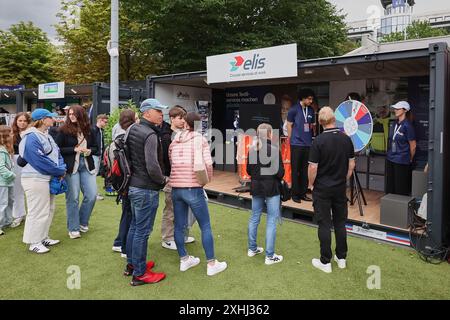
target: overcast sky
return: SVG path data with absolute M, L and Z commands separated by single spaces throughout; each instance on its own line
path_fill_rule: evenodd
M 53 41 L 56 35 L 53 25 L 58 22 L 56 15 L 60 6 L 60 0 L 0 0 L 0 30 L 8 29 L 11 24 L 17 23 L 20 21 L 31 21 L 46 32 Z M 381 8 L 380 0 L 329 0 L 329 2 L 336 4 L 338 8 L 343 9 L 344 12 L 348 14 L 347 21 L 362 20 L 368 18 L 371 14 L 366 12 L 371 5 L 375 5 Z M 415 14 L 419 14 L 425 12 L 441 10 L 450 10 L 450 1 L 446 0 L 416 0 L 415 10 Z

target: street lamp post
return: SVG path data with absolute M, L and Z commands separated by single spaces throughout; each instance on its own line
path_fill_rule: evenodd
M 118 108 L 119 104 L 119 0 L 111 0 L 111 39 L 108 48 L 109 53 L 111 61 L 110 64 L 110 112 Z

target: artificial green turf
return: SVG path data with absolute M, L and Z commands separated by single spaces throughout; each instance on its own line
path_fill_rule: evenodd
M 310 259 L 319 255 L 319 245 L 316 228 L 287 221 L 277 228 L 276 253 L 283 255 L 285 260 L 280 264 L 265 266 L 263 254 L 252 258 L 247 257 L 247 225 L 250 212 L 213 204 L 209 204 L 217 258 L 228 262 L 228 270 L 213 277 L 206 276 L 205 256 L 200 241 L 200 231 L 196 223 L 191 234 L 196 238 L 196 242 L 186 245 L 190 255 L 198 256 L 202 261 L 200 265 L 185 272 L 180 272 L 177 252 L 162 248 L 160 242 L 161 215 L 164 197 L 162 193 L 156 221 L 149 242 L 149 257 L 157 262 L 154 270 L 166 272 L 168 278 L 157 284 L 134 287 L 129 286 L 130 278 L 122 276 L 125 260 L 111 250 L 113 240 L 117 234 L 120 211 L 113 198 L 107 197 L 96 204 L 90 224 L 90 230 L 79 239 L 69 239 L 66 229 L 64 196 L 58 196 L 57 209 L 50 233 L 52 238 L 61 240 L 60 244 L 52 248 L 50 253 L 42 255 L 32 254 L 22 242 L 23 225 L 15 229 L 5 229 L 6 235 L 0 237 L 0 299 L 309 299 L 450 299 L 450 267 L 447 263 L 432 265 L 422 262 L 412 250 L 349 236 L 348 269 L 341 270 L 333 263 L 333 274 L 326 274 L 313 268 Z M 367 272 L 368 266 L 379 266 L 381 271 L 381 289 L 368 290 L 367 281 L 370 276 Z M 81 289 L 68 290 L 67 281 L 71 275 L 66 272 L 71 265 L 79 266 L 81 273 Z M 258 235 L 259 246 L 264 246 L 265 222 L 263 217 Z

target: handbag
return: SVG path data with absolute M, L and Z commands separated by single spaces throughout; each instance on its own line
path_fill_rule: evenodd
M 19 155 L 17 159 L 17 162 L 18 166 L 22 167 L 22 168 L 26 166 L 29 163 L 26 160 Z
M 194 156 L 194 170 L 198 183 L 203 186 L 210 182 L 209 180 L 208 173 L 207 171 L 205 162 L 203 158 L 202 151 L 202 143 L 200 138 L 195 136 L 194 141 L 194 152 L 196 156 Z
M 280 181 L 280 198 L 282 202 L 285 202 L 291 199 L 291 192 L 289 187 L 287 183 L 282 178 Z
M 194 170 L 198 183 L 203 186 L 210 182 L 209 181 L 208 173 L 204 164 L 203 163 L 203 168 L 197 167 L 199 166 L 194 165 Z
M 50 194 L 54 195 L 58 195 L 67 192 L 68 188 L 67 182 L 65 178 L 53 177 L 52 177 L 50 181 Z

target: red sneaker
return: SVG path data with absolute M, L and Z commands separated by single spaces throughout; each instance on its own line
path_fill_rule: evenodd
M 146 284 L 151 283 L 155 283 L 159 282 L 165 278 L 166 277 L 165 273 L 156 273 L 151 271 L 147 271 L 144 275 L 137 277 L 135 276 L 134 275 L 130 284 L 133 286 L 137 286 Z
M 134 270 L 134 268 L 131 264 L 127 264 L 125 269 L 123 273 L 126 276 L 131 276 Z M 146 272 L 151 270 L 154 266 L 156 264 L 152 261 L 148 261 L 146 265 Z

